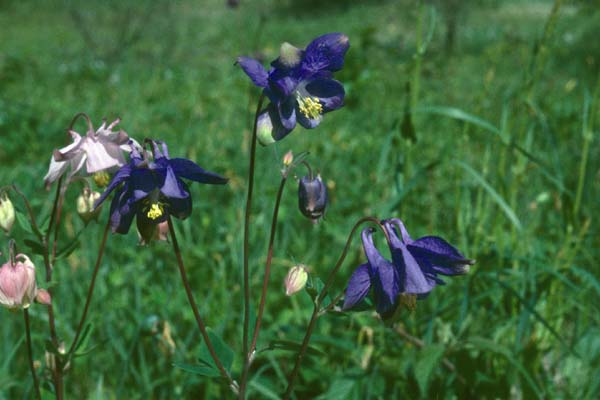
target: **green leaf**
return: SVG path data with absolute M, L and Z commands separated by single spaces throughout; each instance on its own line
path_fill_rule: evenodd
M 29 233 L 34 234 L 34 232 L 30 223 L 30 222 L 26 216 L 22 213 L 17 211 L 15 214 L 18 225 L 25 231 Z
M 431 377 L 435 369 L 438 365 L 444 355 L 445 347 L 440 344 L 433 344 L 425 346 L 420 352 L 418 361 L 415 366 L 415 377 L 419 386 L 422 396 L 426 398 Z
M 174 363 L 173 365 L 176 367 L 193 374 L 204 376 L 216 378 L 221 376 L 218 370 L 210 366 L 204 365 L 194 365 L 182 363 Z
M 31 250 L 34 254 L 42 255 L 43 256 L 45 252 L 45 250 L 44 246 L 40 243 L 34 240 L 29 239 L 25 239 L 24 242 Z
M 479 337 L 472 337 L 466 341 L 478 349 L 501 355 L 507 359 L 521 374 L 525 380 L 536 394 L 538 398 L 544 398 L 542 391 L 538 387 L 534 380 L 527 370 L 513 355 L 509 349 L 495 341 Z
M 488 193 L 492 198 L 498 205 L 502 210 L 508 218 L 518 230 L 521 230 L 522 228 L 520 221 L 513 210 L 493 187 L 476 171 L 472 167 L 465 163 L 461 161 L 456 160 L 454 163 L 470 174 Z
M 301 349 L 301 343 L 296 342 L 288 340 L 274 340 L 269 343 L 267 348 L 261 350 L 261 351 L 277 350 L 281 350 L 297 352 Z M 323 356 L 326 354 L 315 347 L 308 346 L 306 352 L 307 355 Z
M 208 327 L 208 335 L 216 354 L 227 372 L 230 372 L 233 361 L 234 353 L 232 349 L 217 335 Z M 203 342 L 200 352 L 199 361 L 204 363 L 208 366 L 212 367 L 218 374 L 218 369 L 208 349 L 207 345 Z
M 323 400 L 345 400 L 349 398 L 356 384 L 356 380 L 344 377 L 333 381 L 326 393 L 325 393 L 316 399 Z
M 93 330 L 93 324 L 91 323 L 87 323 L 84 328 L 76 345 L 75 349 L 75 353 L 77 353 L 81 350 L 81 351 L 85 351 L 85 349 L 88 343 L 90 336 L 90 335 Z

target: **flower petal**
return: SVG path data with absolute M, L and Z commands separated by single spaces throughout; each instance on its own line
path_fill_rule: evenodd
M 195 163 L 187 159 L 179 158 L 169 159 L 169 163 L 175 173 L 178 177 L 192 180 L 200 183 L 209 184 L 226 184 L 229 179 L 222 176 L 210 171 L 206 171 Z
M 376 307 L 377 312 L 381 315 L 386 314 L 394 310 L 397 301 L 397 297 L 400 293 L 400 287 L 397 272 L 393 265 L 389 261 L 385 260 L 375 268 L 373 266 L 373 282 Z
M 121 188 L 115 195 L 111 203 L 110 216 L 110 223 L 112 228 L 112 232 L 115 233 L 126 234 L 129 230 L 137 210 L 135 206 L 133 208 L 128 195 L 128 191 Z
M 306 48 L 305 55 L 302 65 L 303 68 L 316 72 L 322 70 L 336 71 L 342 69 L 344 62 L 344 57 L 349 47 L 349 40 L 347 36 L 341 33 L 330 33 L 318 37 L 311 42 Z
M 118 170 L 107 187 L 98 200 L 94 203 L 94 209 L 97 209 L 100 205 L 116 187 L 123 182 L 128 179 L 131 174 L 132 167 L 128 163 Z
M 369 272 L 369 267 L 366 263 L 361 265 L 354 271 L 349 280 L 344 299 L 343 309 L 347 310 L 353 307 L 358 303 L 363 300 L 368 293 L 371 286 L 371 278 Z
M 67 169 L 70 164 L 66 161 L 55 161 L 54 156 L 52 156 L 50 162 L 49 168 L 44 180 L 45 185 L 47 188 L 55 181 L 61 176 L 62 176 Z
M 312 97 L 317 97 L 323 108 L 323 112 L 327 112 L 335 110 L 343 106 L 345 91 L 343 85 L 338 81 L 331 79 L 320 78 L 307 82 L 303 89 Z
M 282 124 L 276 107 L 271 103 L 265 111 L 259 115 L 257 126 L 257 137 L 260 143 L 264 146 L 271 144 L 282 139 L 290 133 L 293 129 L 286 129 Z
M 303 113 L 298 110 L 299 111 L 295 114 L 297 115 L 297 120 L 300 125 L 306 129 L 311 129 L 315 128 L 321 123 L 323 118 L 321 114 L 316 118 L 312 119 L 311 118 L 307 118 Z
M 285 99 L 277 104 L 279 116 L 282 124 L 284 128 L 291 130 L 296 126 L 296 110 L 297 104 L 296 99 L 292 96 L 290 96 Z
M 189 193 L 183 187 L 183 182 L 178 178 L 173 170 L 169 164 L 165 169 L 165 176 L 164 183 L 161 185 L 160 190 L 162 194 L 169 198 L 175 198 L 180 199 L 189 197 Z
M 427 260 L 431 265 L 435 272 L 445 275 L 456 275 L 468 272 L 468 266 L 473 264 L 474 261 L 466 258 L 454 247 L 442 238 L 434 236 L 428 236 L 417 239 L 407 246 L 409 251 L 418 259 L 422 258 Z
M 250 78 L 255 85 L 263 88 L 267 86 L 268 82 L 268 73 L 259 61 L 251 58 L 241 56 L 243 57 L 238 57 L 237 62 L 242 68 L 243 70 Z

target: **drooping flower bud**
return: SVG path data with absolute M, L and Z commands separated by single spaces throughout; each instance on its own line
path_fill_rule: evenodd
M 301 264 L 291 267 L 285 278 L 284 283 L 286 290 L 286 295 L 290 296 L 298 292 L 303 289 L 307 282 L 308 278 L 308 273 L 305 266 Z
M 283 163 L 284 167 L 287 167 L 291 165 L 294 159 L 293 153 L 290 149 L 284 156 L 283 159 Z
M 33 264 L 27 256 L 19 253 L 14 260 L 10 260 L 0 267 L 0 304 L 10 309 L 28 308 L 35 298 L 37 293 L 37 289 L 35 277 L 35 268 Z
M 49 292 L 47 290 L 43 289 L 38 289 L 37 292 L 35 299 L 37 303 L 43 304 L 46 305 L 50 305 L 51 303 L 51 296 Z
M 100 213 L 101 207 L 94 209 L 94 205 L 96 201 L 100 198 L 101 194 L 95 191 L 92 191 L 88 188 L 84 188 L 81 194 L 77 199 L 77 213 L 86 224 L 93 219 L 96 219 Z
M 324 215 L 328 200 L 328 195 L 326 186 L 323 182 L 320 175 L 313 179 L 310 175 L 300 179 L 299 184 L 298 199 L 299 197 L 299 209 L 305 216 L 316 222 Z
M 6 232 L 9 233 L 14 223 L 15 219 L 15 212 L 14 207 L 8 196 L 6 192 L 2 192 L 0 195 L 0 228 Z

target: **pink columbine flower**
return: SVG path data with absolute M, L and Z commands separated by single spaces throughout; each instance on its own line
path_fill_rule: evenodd
M 84 171 L 88 175 L 103 171 L 115 170 L 126 163 L 123 151 L 132 151 L 129 142 L 129 137 L 125 131 L 121 130 L 114 132 L 113 128 L 120 122 L 120 117 L 108 125 L 105 120 L 95 133 L 88 118 L 88 132 L 84 137 L 72 130 L 68 130 L 74 142 L 60 150 L 55 150 L 51 159 L 48 172 L 44 178 L 46 188 L 60 177 L 70 168 L 68 175 L 69 179 L 85 167 Z
M 48 292 L 42 289 L 37 288 L 35 277 L 35 266 L 27 256 L 23 254 L 19 254 L 15 257 L 14 264 L 11 259 L 0 267 L 0 305 L 11 309 L 28 308 L 32 302 L 38 298 L 38 301 L 45 304 L 49 304 L 51 300 Z

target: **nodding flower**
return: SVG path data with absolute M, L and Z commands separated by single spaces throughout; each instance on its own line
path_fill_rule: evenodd
M 73 140 L 71 144 L 63 148 L 54 151 L 50 161 L 49 169 L 44 179 L 45 184 L 48 188 L 52 183 L 65 174 L 70 166 L 70 172 L 66 175 L 69 179 L 83 169 L 86 175 L 96 174 L 105 171 L 113 171 L 127 163 L 123 153 L 131 150 L 132 141 L 124 130 L 112 131 L 120 122 L 119 118 L 107 125 L 106 120 L 95 132 L 89 118 L 84 114 L 80 114 L 88 121 L 88 131 L 84 137 L 72 129 L 68 131 Z
M 455 276 L 467 273 L 470 267 L 475 261 L 466 258 L 454 247 L 442 238 L 435 236 L 426 236 L 413 241 L 400 219 L 391 219 L 382 221 L 383 226 L 389 238 L 388 244 L 392 260 L 386 259 L 374 245 L 373 236 L 374 231 L 371 227 L 363 230 L 362 235 L 363 246 L 367 259 L 367 263 L 360 265 L 351 276 L 347 288 L 343 308 L 347 310 L 353 308 L 359 303 L 371 292 L 378 313 L 385 319 L 392 317 L 401 302 L 407 297 L 415 299 L 423 299 L 435 286 L 445 284 L 437 275 Z
M 188 186 L 182 179 L 208 184 L 225 184 L 228 180 L 218 174 L 204 170 L 195 163 L 187 159 L 169 157 L 167 145 L 163 142 L 157 141 L 148 141 L 152 144 L 153 159 L 149 158 L 145 151 L 142 153 L 133 147 L 130 154 L 130 162 L 119 169 L 104 192 L 96 202 L 95 207 L 99 207 L 106 199 L 110 193 L 115 192 L 110 209 L 110 221 L 113 232 L 124 234 L 128 232 L 134 218 L 137 217 L 137 227 L 143 238 L 147 243 L 155 233 L 155 226 L 167 220 L 169 216 L 185 220 L 192 212 L 192 200 Z

